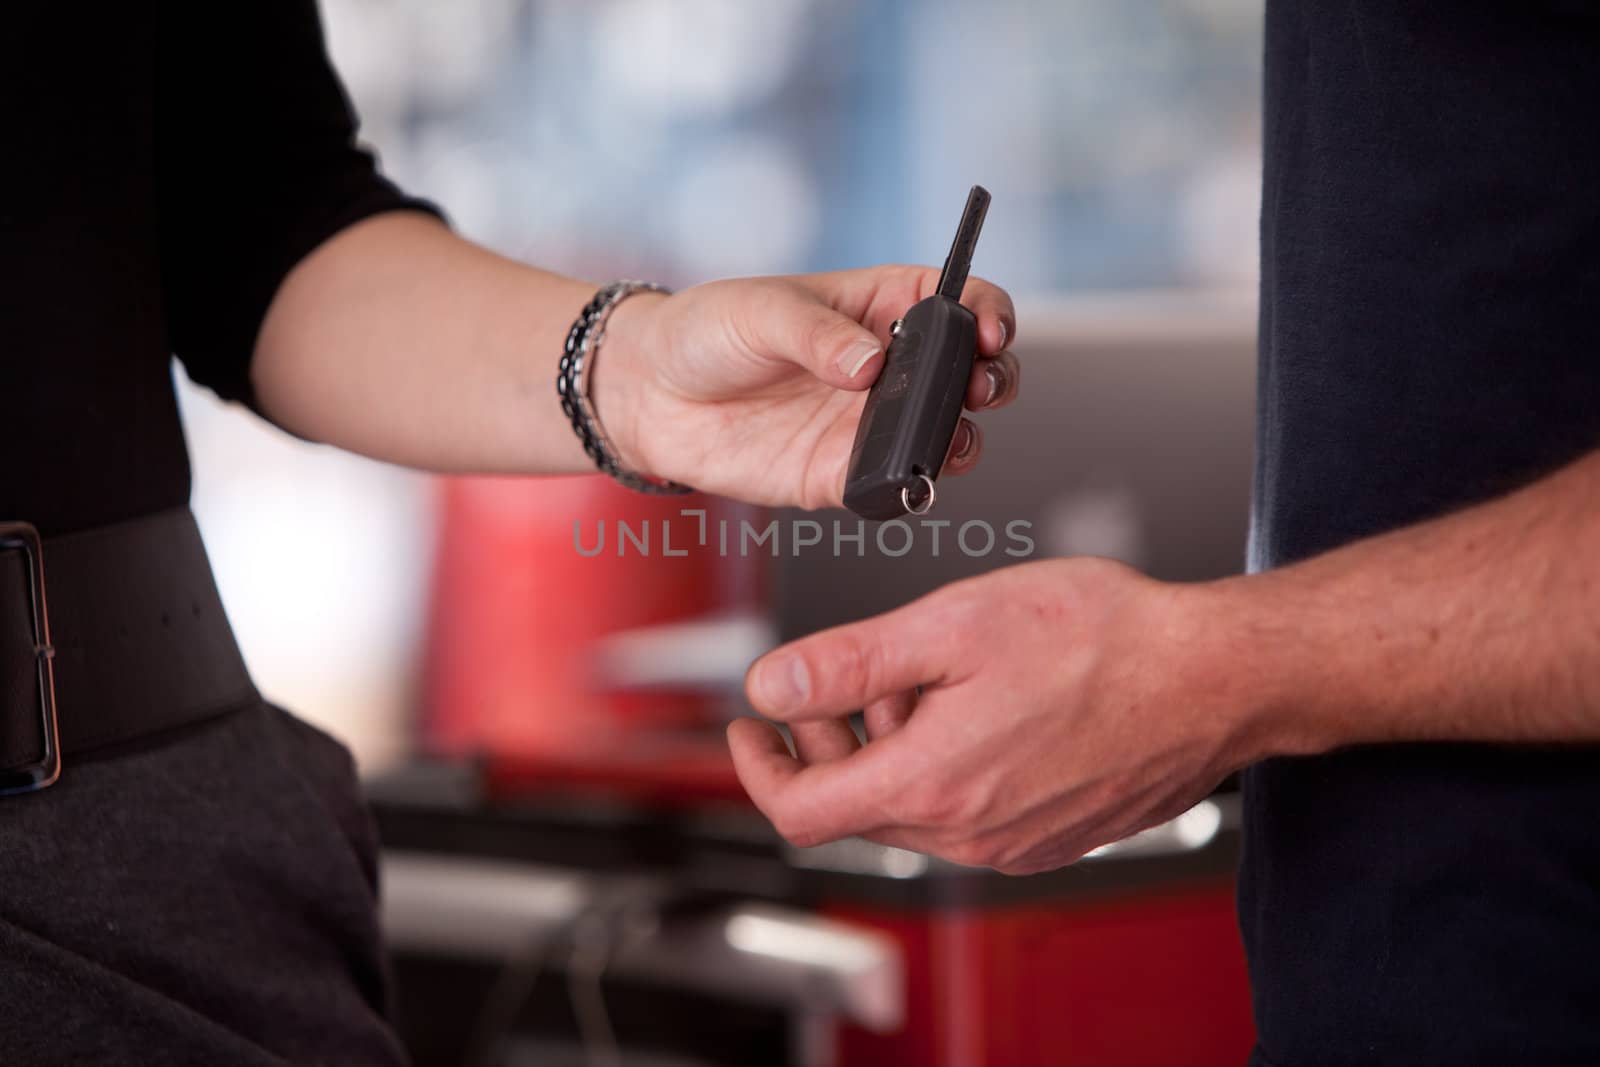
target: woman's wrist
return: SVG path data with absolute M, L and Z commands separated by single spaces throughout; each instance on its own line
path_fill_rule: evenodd
M 586 358 L 591 362 L 586 376 L 587 402 L 597 428 L 601 428 L 607 456 L 620 471 L 649 478 L 657 477 L 648 449 L 648 436 L 643 415 L 645 397 L 650 386 L 649 372 L 655 347 L 654 310 L 668 295 L 662 291 L 641 289 L 624 294 L 606 312 L 590 341 Z

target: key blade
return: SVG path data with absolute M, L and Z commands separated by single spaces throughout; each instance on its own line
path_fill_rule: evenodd
M 970 192 L 956 236 L 943 268 L 937 290 L 939 294 L 959 302 L 967 280 L 974 252 L 991 199 L 990 193 L 980 185 L 974 185 Z

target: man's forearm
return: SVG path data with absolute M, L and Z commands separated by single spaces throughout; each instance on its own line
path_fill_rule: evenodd
M 1349 744 L 1394 741 L 1600 742 L 1600 453 L 1595 453 L 1511 495 L 1431 521 L 1361 542 L 1281 570 L 1217 584 L 1218 635 L 1229 646 L 1224 654 L 1246 672 L 1277 752 L 1316 752 Z
M 383 460 L 425 469 L 462 472 L 569 473 L 594 470 L 558 406 L 554 385 L 557 360 L 571 321 L 594 292 L 594 286 L 505 260 L 462 239 L 428 216 L 403 212 L 375 216 L 337 235 L 292 270 L 273 302 L 255 351 L 253 378 L 261 404 L 274 420 L 302 436 Z M 612 329 L 626 328 L 630 300 L 617 309 Z M 596 390 L 603 386 L 603 374 L 597 369 Z

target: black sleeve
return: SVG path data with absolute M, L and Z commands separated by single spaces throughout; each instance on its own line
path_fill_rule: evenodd
M 223 396 L 256 407 L 248 371 L 260 325 L 282 280 L 301 259 L 341 229 L 378 212 L 408 208 L 440 214 L 431 204 L 406 196 L 378 172 L 373 154 L 356 144 L 357 117 L 327 55 L 315 0 L 167 0 L 160 9 L 155 119 L 162 283 L 169 343 L 193 379 Z

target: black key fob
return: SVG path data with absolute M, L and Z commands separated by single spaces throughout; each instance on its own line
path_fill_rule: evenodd
M 947 454 L 959 420 L 977 344 L 977 317 L 959 302 L 970 267 L 971 257 L 991 196 L 980 186 L 974 186 L 936 293 L 914 305 L 894 327 L 883 370 L 869 392 L 852 450 L 844 493 L 844 505 L 863 518 L 881 520 L 928 512 L 935 500 L 934 485 Z

